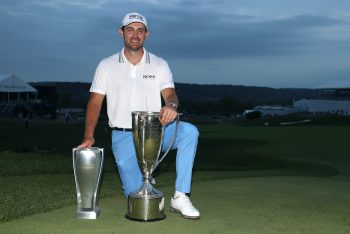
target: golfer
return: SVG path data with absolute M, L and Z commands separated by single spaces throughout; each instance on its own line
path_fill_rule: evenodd
M 147 51 L 144 47 L 144 43 L 149 34 L 146 17 L 136 12 L 126 14 L 118 31 L 124 42 L 124 47 L 120 52 L 101 60 L 96 69 L 90 90 L 90 97 L 87 106 L 84 141 L 77 147 L 91 147 L 94 143 L 94 133 L 104 98 L 106 97 L 109 125 L 112 130 L 112 148 L 125 196 L 139 189 L 142 184 L 142 175 L 138 164 L 132 136 L 132 111 L 146 111 L 159 112 L 163 115 L 160 120 L 162 124 L 166 126 L 163 147 L 163 151 L 168 148 L 176 126 L 175 119 L 177 115 L 177 108 L 179 104 L 170 68 L 165 60 Z M 190 193 L 192 176 L 192 171 L 199 135 L 197 128 L 191 124 L 180 121 L 175 142 L 171 149 L 177 149 L 176 162 L 176 173 L 175 192 L 171 200 L 171 210 L 177 212 L 187 219 L 198 219 L 200 215 L 199 211 L 193 206 L 187 194 Z M 165 105 L 162 107 L 162 97 Z

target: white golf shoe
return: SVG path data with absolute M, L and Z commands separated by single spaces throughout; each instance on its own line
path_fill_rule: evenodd
M 198 210 L 193 206 L 188 196 L 184 193 L 183 193 L 176 191 L 174 195 L 171 199 L 171 211 L 179 213 L 182 217 L 189 219 L 198 219 L 200 218 L 200 214 Z

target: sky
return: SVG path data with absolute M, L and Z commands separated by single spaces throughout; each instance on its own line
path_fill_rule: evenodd
M 145 44 L 145 49 L 167 60 L 172 71 L 175 82 L 197 84 L 222 84 L 282 88 L 309 88 L 350 87 L 350 0 L 167 0 L 0 0 L 0 74 L 14 74 L 27 82 L 52 81 L 91 82 L 97 65 L 100 60 L 120 51 L 123 47 L 123 42 L 118 32 L 122 19 L 126 13 L 137 11 L 147 18 L 150 34 Z

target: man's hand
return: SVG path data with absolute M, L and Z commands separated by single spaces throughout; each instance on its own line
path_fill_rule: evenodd
M 94 138 L 84 138 L 83 142 L 77 147 L 80 148 L 88 148 L 92 147 L 95 142 Z
M 161 108 L 160 113 L 161 114 L 160 121 L 163 125 L 166 125 L 171 122 L 176 118 L 178 114 L 176 110 L 176 107 L 169 105 Z

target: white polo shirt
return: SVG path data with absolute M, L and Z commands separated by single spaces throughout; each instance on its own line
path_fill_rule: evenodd
M 131 113 L 134 111 L 153 111 L 158 112 L 161 108 L 161 91 L 166 88 L 174 88 L 174 84 L 171 71 L 166 61 L 159 57 L 144 50 L 144 54 L 142 60 L 136 65 L 131 64 L 125 57 L 124 50 L 100 61 L 97 67 L 91 87 L 90 92 L 98 93 L 106 96 L 107 102 L 107 111 L 110 127 L 128 128 L 132 128 L 132 118 Z

